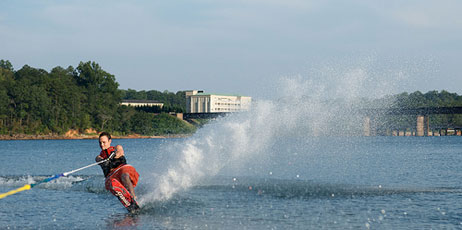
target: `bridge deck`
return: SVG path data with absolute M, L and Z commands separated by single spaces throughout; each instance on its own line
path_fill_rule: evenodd
M 378 109 L 366 109 L 362 110 L 363 113 L 372 115 L 376 114 L 395 115 L 425 115 L 446 114 L 462 114 L 462 106 L 458 107 L 438 107 L 416 108 L 400 108 Z

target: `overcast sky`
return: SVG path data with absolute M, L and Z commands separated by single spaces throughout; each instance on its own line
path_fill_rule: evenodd
M 260 97 L 270 94 L 281 78 L 294 77 L 315 83 L 327 79 L 327 89 L 331 83 L 337 87 L 350 76 L 360 73 L 362 81 L 379 82 L 366 85 L 364 92 L 377 90 L 384 84 L 388 89 L 382 93 L 390 93 L 437 90 L 445 90 L 462 94 L 462 1 L 432 0 L 385 1 L 363 0 L 317 0 L 172 0 L 168 1 L 144 0 L 0 0 L 0 59 L 10 60 L 17 71 L 25 64 L 50 71 L 55 66 L 77 66 L 80 61 L 95 61 L 105 70 L 115 76 L 122 89 L 173 91 L 192 89 L 202 89 L 209 92 L 232 93 Z

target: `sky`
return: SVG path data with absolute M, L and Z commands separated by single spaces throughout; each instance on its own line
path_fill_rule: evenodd
M 441 90 L 462 94 L 462 0 L 410 0 L 406 1 L 352 0 L 179 0 L 171 1 L 139 0 L 1 0 L 0 5 L 0 59 L 9 60 L 17 70 L 27 65 L 49 71 L 55 67 L 77 66 L 80 62 L 95 61 L 106 71 L 114 75 L 121 89 L 171 91 L 196 89 L 217 93 L 238 94 L 257 97 L 266 97 L 279 88 L 281 80 L 294 77 L 315 84 L 319 81 L 324 82 L 327 89 L 331 83 L 338 88 L 341 82 L 349 81 L 349 77 L 359 73 L 367 83 L 363 84 L 363 95 L 374 90 L 383 94 L 420 91 Z

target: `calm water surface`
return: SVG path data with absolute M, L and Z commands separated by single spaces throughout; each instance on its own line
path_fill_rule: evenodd
M 145 202 L 139 215 L 129 216 L 116 198 L 104 190 L 101 169 L 97 166 L 0 200 L 0 229 L 455 229 L 462 228 L 462 139 L 458 137 L 356 137 L 352 138 L 328 137 L 306 138 L 279 138 L 266 151 L 246 160 L 234 159 L 215 175 L 206 176 L 186 189 L 179 190 L 170 199 Z M 97 140 L 32 140 L 28 141 L 0 141 L 1 154 L 3 163 L 0 169 L 0 192 L 5 192 L 59 173 L 69 171 L 92 163 L 99 150 Z M 125 139 L 113 140 L 113 144 L 123 144 L 129 163 L 135 166 L 141 175 L 140 183 L 136 190 L 140 199 L 149 195 L 152 188 L 146 184 L 168 170 L 166 166 L 176 159 L 161 150 L 171 145 L 181 145 L 189 139 Z M 208 158 L 207 154 L 197 154 L 190 157 Z

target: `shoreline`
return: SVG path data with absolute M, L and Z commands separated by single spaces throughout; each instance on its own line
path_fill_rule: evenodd
M 0 135 L 0 140 L 73 140 L 94 139 L 98 139 L 98 134 L 91 135 L 87 134 L 71 135 L 52 135 L 54 134 L 46 135 L 40 135 L 20 134 L 14 134 L 10 135 Z M 156 139 L 179 138 L 183 138 L 191 135 L 178 134 L 180 135 L 157 136 L 147 136 L 136 134 L 131 134 L 129 135 L 119 136 L 113 134 L 112 139 Z

